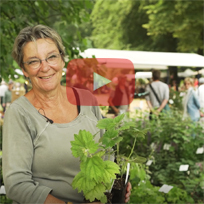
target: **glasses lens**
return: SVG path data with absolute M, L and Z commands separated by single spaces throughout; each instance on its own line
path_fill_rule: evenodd
M 59 58 L 59 54 L 53 54 L 47 58 L 47 61 L 48 63 L 53 65 L 58 63 Z
M 33 69 L 35 69 L 39 67 L 40 65 L 40 60 L 39 59 L 36 59 L 32 60 L 28 62 L 28 66 Z

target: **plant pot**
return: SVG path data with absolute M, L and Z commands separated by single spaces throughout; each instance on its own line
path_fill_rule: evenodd
M 107 204 L 111 204 L 112 202 L 112 193 L 106 192 L 105 194 L 107 197 Z
M 120 175 L 116 175 L 116 178 L 111 192 L 112 194 L 112 203 L 125 203 L 125 198 L 127 186 L 128 181 L 125 185 L 125 181 L 126 175 L 124 175 L 121 177 Z M 129 181 L 129 177 L 128 175 L 128 179 Z

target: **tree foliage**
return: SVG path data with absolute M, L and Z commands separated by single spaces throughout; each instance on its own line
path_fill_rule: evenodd
M 195 52 L 203 55 L 203 24 L 204 26 L 203 17 L 203 1 L 183 1 L 177 0 L 173 1 L 157 0 L 142 0 L 138 1 L 124 0 L 109 0 L 111 1 L 98 0 L 95 4 L 91 16 L 91 18 L 94 30 L 93 31 L 92 38 L 94 42 L 94 46 L 99 48 L 120 49 L 128 49 L 152 51 L 185 52 Z
M 196 1 L 182 1 L 178 0 L 172 1 L 159 0 L 155 1 L 151 1 L 154 3 L 143 7 L 147 12 L 149 20 L 150 21 L 146 24 L 142 26 L 147 29 L 149 35 L 154 36 L 158 36 L 170 33 L 172 34 L 173 38 L 177 39 L 177 50 L 183 52 L 197 52 L 203 55 L 203 28 L 204 24 L 203 17 L 204 1 L 200 0 Z
M 51 27 L 57 30 L 61 36 L 67 52 L 70 58 L 74 57 L 74 55 L 78 54 L 78 51 L 72 48 L 79 47 L 83 50 L 86 46 L 86 40 L 82 38 L 78 29 L 79 25 L 85 22 L 89 21 L 89 14 L 92 7 L 92 1 L 90 0 L 73 1 L 69 0 L 41 1 L 40 0 L 34 1 L 7 1 L 3 0 L 0 2 L 1 12 L 1 27 L 0 31 L 1 55 L 0 60 L 1 72 L 1 76 L 7 80 L 9 75 L 13 76 L 15 72 L 14 69 L 18 68 L 17 64 L 13 62 L 11 55 L 13 45 L 15 38 L 21 29 L 25 27 L 39 24 L 43 24 Z

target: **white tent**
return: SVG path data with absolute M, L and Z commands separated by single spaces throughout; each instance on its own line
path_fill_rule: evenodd
M 188 77 L 193 76 L 198 74 L 198 72 L 196 71 L 192 71 L 191 69 L 187 69 L 183 72 L 179 72 L 178 75 L 180 77 Z
M 141 78 L 152 78 L 152 72 L 148 72 L 144 71 L 146 72 L 136 72 L 135 77 L 136 79 Z M 161 78 L 166 77 L 167 77 L 167 73 L 163 73 L 162 71 L 161 76 Z
M 204 75 L 204 68 L 198 71 L 200 75 L 201 74 Z
M 94 56 L 97 58 L 112 58 L 129 59 L 133 64 L 135 69 L 167 69 L 168 66 L 192 67 L 204 67 L 204 56 L 192 53 L 181 53 L 161 52 L 139 51 L 114 50 L 104 49 L 100 49 L 90 48 L 81 53 L 81 56 L 85 57 L 91 58 Z

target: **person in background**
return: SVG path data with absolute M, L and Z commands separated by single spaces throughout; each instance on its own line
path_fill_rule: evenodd
M 15 41 L 12 53 L 13 57 L 21 68 L 24 74 L 32 82 L 32 89 L 24 95 L 15 100 L 9 107 L 5 113 L 3 129 L 3 176 L 7 197 L 11 199 L 16 204 L 30 203 L 41 204 L 64 204 L 68 202 L 82 203 L 84 199 L 83 194 L 72 188 L 72 183 L 73 179 L 80 170 L 80 161 L 72 155 L 70 141 L 74 141 L 74 134 L 78 134 L 80 130 L 86 130 L 95 135 L 95 139 L 98 141 L 105 131 L 100 131 L 96 126 L 98 120 L 101 119 L 101 114 L 98 106 L 86 106 L 70 103 L 67 96 L 76 101 L 81 101 L 85 96 L 94 103 L 95 98 L 90 91 L 86 90 L 62 86 L 60 83 L 65 62 L 65 47 L 63 46 L 61 38 L 57 32 L 51 28 L 44 25 L 37 25 L 32 27 L 27 27 L 21 30 Z M 126 203 L 129 199 L 132 185 L 128 182 L 126 197 Z
M 197 89 L 199 84 L 199 82 L 197 78 L 195 78 L 194 81 L 194 88 Z
M 152 77 L 153 83 L 152 81 L 151 85 L 153 89 L 152 91 L 152 88 L 151 90 L 150 85 L 146 86 L 146 90 L 145 91 L 149 93 L 149 94 L 145 96 L 145 98 L 147 102 L 147 104 L 150 110 L 150 120 L 151 118 L 151 113 L 153 113 L 157 115 L 161 112 L 166 105 L 168 101 L 169 97 L 169 89 L 168 85 L 160 81 L 160 74 L 161 74 L 159 70 L 153 70 L 152 73 Z M 153 91 L 154 89 L 155 92 L 159 98 L 160 104 L 158 101 Z
M 110 106 L 109 108 L 111 108 L 113 112 L 116 116 L 123 113 L 127 112 L 129 108 L 130 97 L 130 93 L 129 89 L 126 84 L 127 78 L 125 75 L 120 75 L 118 78 L 118 84 L 115 89 L 115 90 L 110 93 L 110 98 L 109 96 L 108 102 Z
M 8 89 L 8 86 L 7 86 L 5 81 L 2 81 L 0 87 L 0 104 L 3 105 L 3 99 L 5 95 L 5 93 Z
M 5 107 L 5 109 L 4 112 L 9 105 L 10 105 L 12 98 L 12 92 L 13 86 L 13 82 L 11 79 L 8 84 L 8 90 L 5 92 L 5 96 L 3 98 L 3 107 Z
M 200 113 L 201 117 L 204 117 L 204 77 L 203 77 L 199 79 L 199 86 L 197 90 L 199 100 L 201 108 L 200 110 L 202 111 Z
M 183 118 L 184 119 L 188 117 L 190 117 L 192 121 L 196 122 L 197 121 L 200 119 L 200 105 L 198 97 L 196 93 L 193 88 L 194 84 L 194 80 L 192 78 L 188 78 L 188 77 L 184 79 L 184 83 L 186 88 L 186 92 L 183 98 L 183 105 L 184 109 Z

